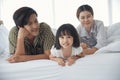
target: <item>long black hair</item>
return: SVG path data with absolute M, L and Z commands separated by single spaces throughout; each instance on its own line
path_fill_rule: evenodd
M 79 47 L 80 46 L 80 42 L 79 37 L 77 31 L 73 25 L 71 24 L 64 24 L 60 26 L 57 31 L 56 36 L 55 47 L 56 49 L 60 49 L 61 47 L 60 43 L 59 42 L 59 37 L 65 35 L 69 35 L 73 37 L 73 45 L 71 46 L 75 47 Z

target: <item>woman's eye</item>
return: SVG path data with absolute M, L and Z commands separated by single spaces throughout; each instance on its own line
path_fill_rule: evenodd
M 81 19 L 84 19 L 86 17 L 81 17 Z

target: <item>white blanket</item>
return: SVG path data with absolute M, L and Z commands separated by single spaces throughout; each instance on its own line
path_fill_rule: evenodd
M 63 67 L 59 66 L 56 62 L 49 60 L 37 60 L 25 62 L 15 63 L 11 63 L 5 62 L 0 64 L 0 80 L 120 80 L 120 69 L 119 71 L 120 65 L 120 61 L 119 63 L 120 57 L 120 53 L 111 53 L 107 54 L 103 53 L 105 54 L 100 54 L 90 55 L 80 59 L 76 61 L 76 63 L 71 66 L 67 66 Z
M 120 22 L 113 24 L 110 26 L 108 28 L 107 32 L 108 44 L 116 41 L 120 41 Z
M 0 56 L 4 54 L 2 53 L 8 52 L 9 47 L 8 46 L 8 34 L 9 32 L 6 27 L 2 24 L 0 26 Z

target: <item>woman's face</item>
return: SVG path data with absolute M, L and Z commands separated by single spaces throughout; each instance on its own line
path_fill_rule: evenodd
M 82 26 L 87 27 L 85 28 L 90 27 L 91 27 L 91 26 L 93 23 L 93 18 L 92 14 L 88 11 L 82 11 L 81 13 L 80 11 L 79 18 L 80 23 L 81 21 Z
M 72 47 L 73 41 L 73 37 L 69 35 L 62 35 L 64 36 L 60 36 L 59 39 L 60 44 L 62 48 L 67 48 Z
M 34 14 L 32 14 L 29 19 L 28 24 L 23 27 L 29 32 L 30 36 L 34 36 L 33 37 L 38 35 L 39 33 L 39 24 L 37 18 L 38 17 Z

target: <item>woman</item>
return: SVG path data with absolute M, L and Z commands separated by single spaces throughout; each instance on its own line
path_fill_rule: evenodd
M 76 14 L 77 18 L 80 22 L 81 23 L 77 28 L 78 33 L 81 40 L 81 43 L 80 44 L 84 49 L 83 53 L 88 54 L 92 54 L 97 50 L 104 46 L 105 46 L 106 42 L 106 33 L 103 22 L 99 20 L 94 20 L 94 13 L 92 7 L 88 5 L 84 5 L 80 6 L 77 10 L 77 13 Z
M 48 59 L 50 54 L 50 50 L 54 42 L 54 36 L 49 26 L 45 23 L 41 23 L 39 24 L 37 19 L 37 15 L 36 11 L 29 7 L 22 7 L 15 11 L 15 12 L 13 16 L 14 21 L 16 25 L 16 26 L 11 29 L 9 35 L 9 42 L 10 52 L 12 55 L 11 57 L 7 59 L 8 61 L 13 63 L 14 62 L 19 62 L 32 60 L 43 59 Z

